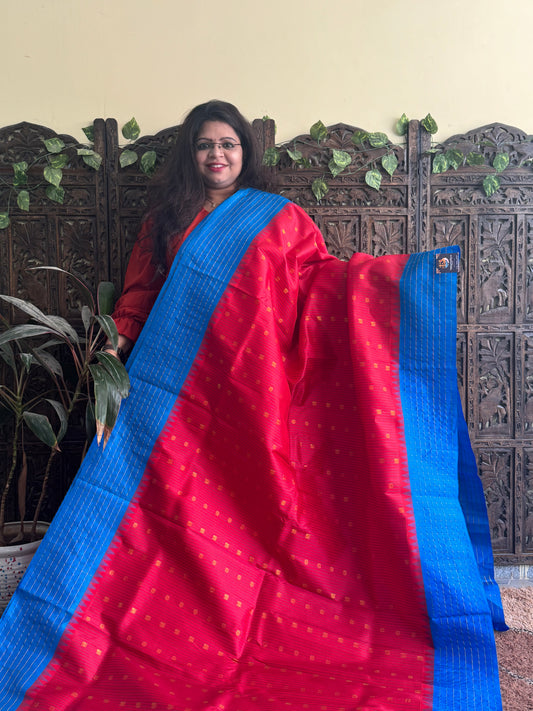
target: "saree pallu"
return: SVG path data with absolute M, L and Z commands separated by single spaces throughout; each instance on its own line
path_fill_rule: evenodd
M 201 222 L 180 249 L 162 291 L 128 363 L 132 389 L 105 451 L 93 445 L 0 624 L 0 709 L 53 711 L 105 709 L 191 711 L 354 711 L 358 709 L 460 711 L 501 709 L 493 628 L 505 629 L 493 565 L 483 494 L 458 399 L 455 360 L 455 307 L 457 248 L 432 253 L 374 258 L 359 253 L 347 264 L 328 255 L 319 232 L 305 213 L 282 197 L 242 189 Z

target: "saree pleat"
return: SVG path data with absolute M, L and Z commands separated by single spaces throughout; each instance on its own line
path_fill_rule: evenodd
M 346 264 L 328 255 L 318 230 L 301 209 L 277 196 L 242 189 L 201 222 L 180 249 L 162 291 L 128 363 L 132 388 L 106 450 L 93 446 L 1 622 L 0 709 L 85 711 L 93 708 L 193 711 L 278 711 L 283 708 L 335 711 L 362 709 L 501 709 L 492 626 L 504 626 L 492 563 L 483 497 L 458 401 L 455 366 L 455 274 L 438 272 L 435 253 L 379 257 L 356 255 Z

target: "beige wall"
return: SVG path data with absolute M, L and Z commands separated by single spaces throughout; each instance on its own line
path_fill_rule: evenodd
M 532 0 L 365 0 L 264 0 L 263 4 L 247 0 L 0 0 L 2 38 L 0 53 L 2 72 L 0 126 L 27 120 L 82 138 L 81 128 L 96 117 L 115 117 L 122 124 L 134 114 L 146 134 L 179 122 L 188 108 L 211 97 L 234 101 L 250 119 L 267 114 L 277 120 L 280 141 L 306 131 L 318 118 L 327 124 L 343 121 L 370 130 L 392 131 L 395 120 L 404 112 L 411 118 L 421 118 L 430 112 L 439 124 L 439 139 L 497 120 L 533 132 L 533 95 L 530 82 L 530 30 L 533 25 Z

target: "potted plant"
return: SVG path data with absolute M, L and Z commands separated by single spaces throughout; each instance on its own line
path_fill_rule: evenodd
M 99 283 L 96 299 L 82 278 L 56 267 L 39 267 L 59 272 L 76 281 L 82 298 L 81 325 L 72 324 L 61 316 L 46 314 L 31 302 L 7 295 L 0 295 L 1 299 L 30 317 L 30 322 L 12 326 L 3 316 L 0 334 L 0 357 L 7 366 L 8 379 L 0 384 L 0 406 L 11 415 L 12 421 L 9 464 L 5 478 L 0 484 L 0 613 L 7 602 L 47 527 L 39 521 L 41 507 L 46 494 L 53 462 L 61 450 L 60 445 L 66 433 L 74 411 L 85 401 L 86 447 L 95 434 L 99 443 L 106 444 L 116 420 L 122 399 L 128 396 L 129 380 L 123 363 L 102 349 L 106 341 L 117 349 L 118 333 L 111 315 L 114 289 L 110 282 Z M 30 431 L 48 450 L 47 460 L 32 521 L 26 522 L 28 482 L 25 442 Z M 6 522 L 8 498 L 17 493 L 18 521 Z M 65 354 L 75 375 L 72 381 L 66 376 L 57 350 Z M 46 382 L 37 392 L 31 386 L 37 376 L 45 376 Z M 8 563 L 1 563 L 3 552 Z M 25 566 L 18 559 L 21 555 Z

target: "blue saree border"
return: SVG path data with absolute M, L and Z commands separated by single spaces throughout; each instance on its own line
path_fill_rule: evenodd
M 471 450 L 457 389 L 456 348 L 456 300 L 457 278 L 455 272 L 438 273 L 436 266 L 437 255 L 459 253 L 458 246 L 410 256 L 400 282 L 401 317 L 399 378 L 407 457 L 417 537 L 427 606 L 434 649 L 433 711 L 502 711 L 492 614 L 503 622 L 499 592 L 491 582 L 492 554 L 482 489 Z M 453 552 L 447 541 L 454 541 Z
M 60 639 L 97 572 L 139 486 L 149 457 L 195 359 L 210 319 L 229 282 L 254 238 L 266 227 L 288 201 L 280 196 L 245 188 L 237 192 L 203 220 L 180 248 L 153 310 L 128 362 L 131 390 L 105 451 L 93 443 L 64 501 L 28 570 L 0 621 L 0 708 L 4 711 L 14 711 L 22 703 L 25 692 L 34 684 L 53 658 Z

